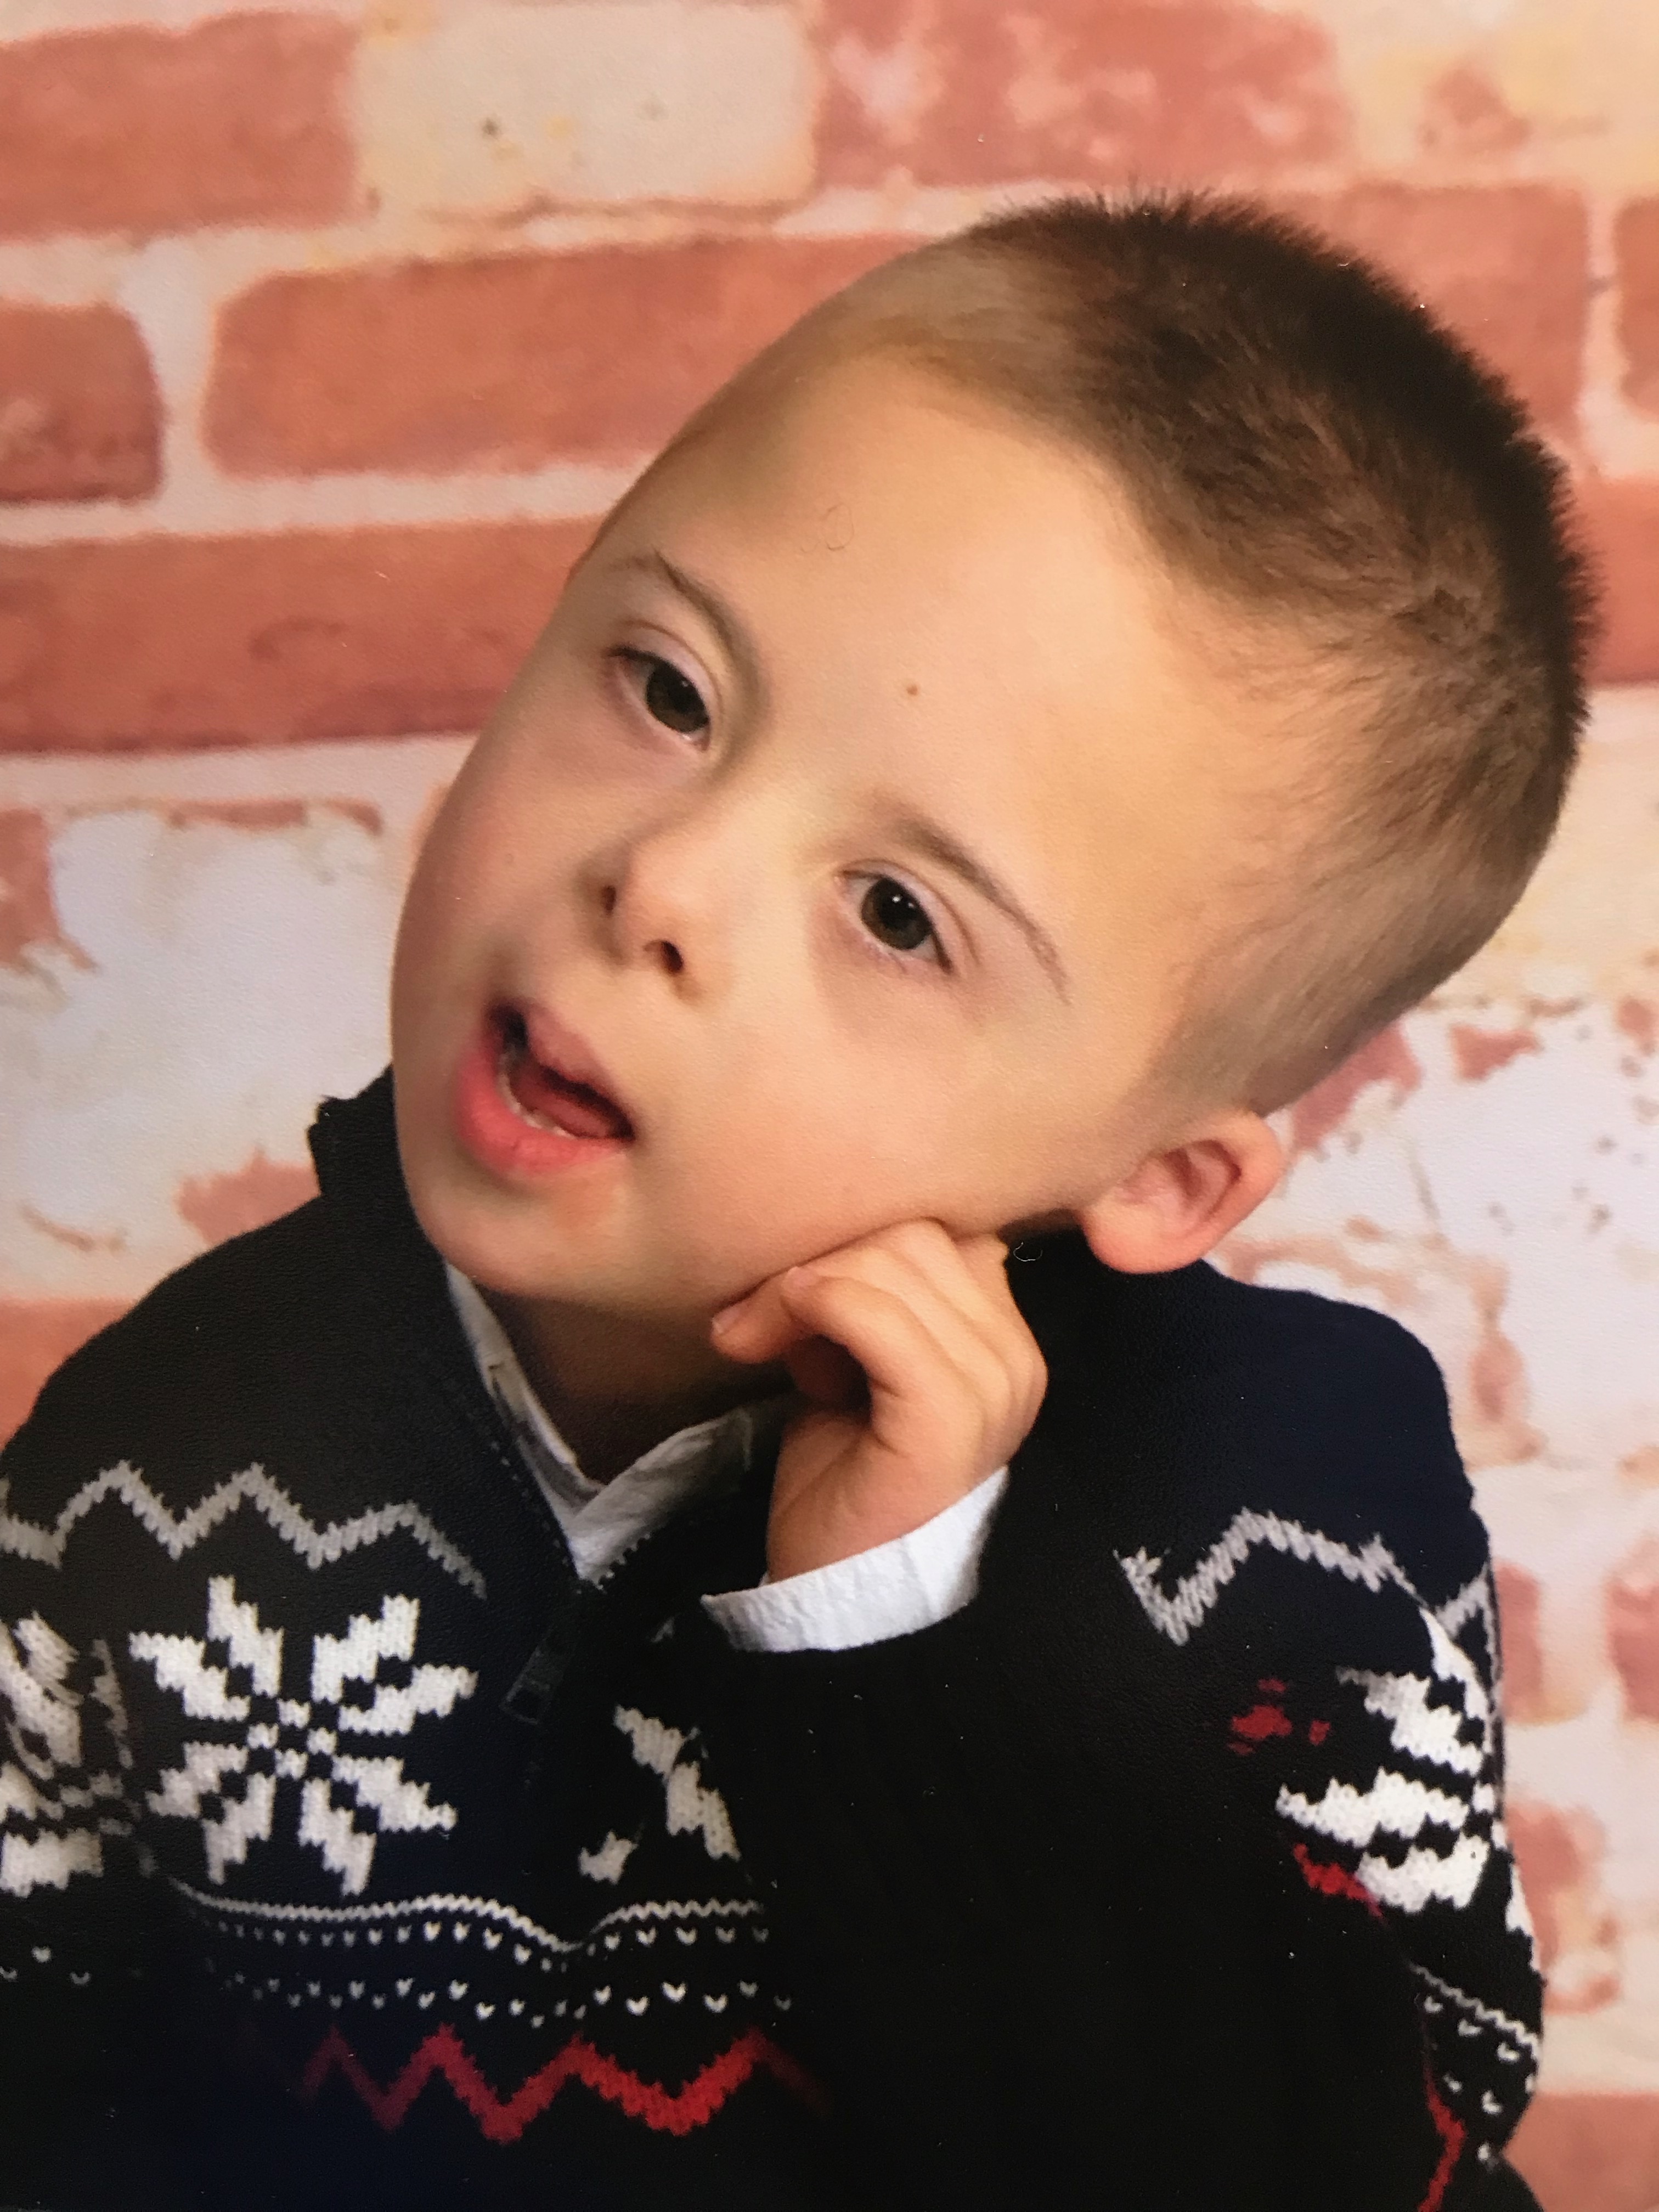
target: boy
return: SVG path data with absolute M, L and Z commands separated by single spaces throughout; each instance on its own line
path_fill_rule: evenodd
M 5 1856 L 9 2197 L 70 2207 L 1076 2205 L 1444 2212 L 1528 2202 L 1500 2155 L 1536 2074 L 1539 1987 L 1501 1817 L 1496 1638 L 1486 1553 L 1431 1360 L 1377 1316 L 1234 1285 L 1197 1261 L 1273 1188 L 1281 1158 L 1266 1116 L 1469 955 L 1516 899 L 1553 826 L 1582 723 L 1586 584 L 1564 532 L 1560 477 L 1500 389 L 1385 282 L 1248 209 L 1184 202 L 1031 210 L 889 264 L 811 316 L 708 405 L 609 517 L 445 806 L 410 889 L 395 965 L 392 1074 L 317 1122 L 320 1200 L 187 1267 L 64 1367 L 7 1455 Z

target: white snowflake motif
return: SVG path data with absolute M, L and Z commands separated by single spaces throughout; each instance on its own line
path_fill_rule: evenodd
M 85 1661 L 38 1613 L 0 1628 L 0 1713 L 9 1759 L 0 1759 L 0 1893 L 25 1897 L 41 1886 L 63 1888 L 72 1876 L 102 1874 L 104 1838 L 131 1833 L 124 1771 L 131 1765 L 123 1710 L 107 1646 L 97 1639 Z
M 341 1737 L 406 1736 L 421 1714 L 447 1715 L 477 1687 L 477 1675 L 465 1668 L 411 1665 L 419 1620 L 419 1601 L 405 1595 L 386 1595 L 378 1620 L 354 1614 L 343 1638 L 319 1633 L 312 1640 L 308 1699 L 283 1696 L 283 1630 L 262 1626 L 256 1604 L 237 1600 L 234 1578 L 221 1576 L 209 1583 L 206 1638 L 136 1632 L 129 1640 L 131 1656 L 152 1667 L 159 1687 L 179 1694 L 188 1718 L 230 1724 L 228 1733 L 184 1744 L 184 1765 L 164 1771 L 148 1805 L 157 1814 L 200 1821 L 210 1879 L 222 1885 L 228 1866 L 244 1863 L 250 1841 L 272 1836 L 279 1783 L 299 1784 L 297 1840 L 317 1850 L 349 1896 L 366 1888 L 379 1833 L 453 1828 L 458 1817 L 453 1806 L 431 1803 L 427 1785 L 405 1780 L 401 1757 L 363 1756 L 341 1747 Z M 347 1702 L 348 1680 L 373 1687 L 370 1703 Z M 208 1646 L 223 1647 L 225 1663 L 210 1663 Z M 387 1662 L 404 1680 L 381 1680 Z

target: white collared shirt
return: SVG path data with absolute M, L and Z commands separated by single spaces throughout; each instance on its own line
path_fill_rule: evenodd
M 788 1392 L 755 1401 L 670 1435 L 605 1484 L 586 1476 L 532 1390 L 501 1325 L 473 1282 L 447 1265 L 450 1292 L 483 1380 L 562 1526 L 579 1577 L 595 1583 L 629 1550 L 696 1497 L 736 1486 L 759 1443 L 771 1442 L 798 1401 Z M 1006 1466 L 919 1528 L 866 1553 L 774 1583 L 702 1598 L 703 1606 L 737 1647 L 754 1650 L 841 1650 L 874 1643 L 933 1625 L 966 1605 L 975 1592 L 982 1543 L 1008 1478 Z

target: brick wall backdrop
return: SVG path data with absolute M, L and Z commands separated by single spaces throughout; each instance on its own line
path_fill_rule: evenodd
M 1558 852 L 1499 943 L 1289 1118 L 1295 1161 L 1286 1188 L 1233 1244 L 1234 1268 L 1386 1307 L 1439 1354 L 1502 1566 L 1517 1838 L 1552 1983 L 1542 2094 L 1520 2149 L 1548 2212 L 1649 2212 L 1659 2204 L 1659 9 L 1645 0 L 308 0 L 239 14 L 202 0 L 6 0 L 0 46 L 0 1430 L 17 1420 L 51 1364 L 171 1266 L 306 1194 L 302 1132 L 319 1093 L 355 1088 L 383 1059 L 385 969 L 400 887 L 429 811 L 589 527 L 665 432 L 739 359 L 822 293 L 898 244 L 1050 185 L 1208 179 L 1287 198 L 1393 264 L 1509 370 L 1574 463 L 1611 592 L 1591 754 Z

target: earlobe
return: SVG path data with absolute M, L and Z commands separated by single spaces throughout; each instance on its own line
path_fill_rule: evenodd
M 1206 1122 L 1176 1146 L 1146 1156 L 1132 1172 L 1091 1205 L 1079 1210 L 1077 1219 L 1097 1259 L 1121 1273 L 1157 1273 L 1184 1267 L 1202 1257 L 1270 1194 L 1283 1173 L 1284 1152 L 1276 1133 L 1259 1115 L 1238 1109 Z

